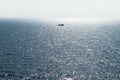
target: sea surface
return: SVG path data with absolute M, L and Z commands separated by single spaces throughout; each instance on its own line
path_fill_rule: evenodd
M 57 23 L 49 23 L 41 22 L 37 23 L 28 21 L 10 20 L 0 20 L 0 80 L 120 80 L 120 25 L 118 22 L 114 23 L 108 23 L 100 24 L 102 23 L 91 24 L 83 23 L 85 24 L 79 23 L 76 24 L 72 23 L 64 23 L 64 26 L 60 26 L 59 27 Z

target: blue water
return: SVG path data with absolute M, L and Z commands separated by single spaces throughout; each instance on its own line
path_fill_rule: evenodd
M 79 24 L 69 24 L 65 23 L 64 22 L 65 26 L 59 26 L 58 27 L 56 23 L 48 23 L 42 22 L 38 23 L 26 21 L 4 20 L 0 20 L 0 80 L 120 80 L 120 24 L 114 24 L 110 23 L 100 24 L 101 23 L 95 24 L 90 24 L 90 25 L 78 23 Z

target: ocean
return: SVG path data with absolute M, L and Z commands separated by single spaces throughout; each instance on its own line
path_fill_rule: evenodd
M 103 23 L 105 24 L 99 23 L 94 24 L 70 23 L 64 23 L 64 26 L 60 26 L 59 27 L 57 23 L 52 23 L 40 22 L 38 23 L 29 21 L 15 20 L 0 20 L 0 80 L 120 80 L 120 25 L 118 22 L 114 23 Z

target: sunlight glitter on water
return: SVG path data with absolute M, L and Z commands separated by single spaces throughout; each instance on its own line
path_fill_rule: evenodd
M 56 22 L 60 23 L 58 22 L 63 23 L 86 23 L 90 24 L 95 23 L 99 23 L 108 22 L 112 20 L 113 19 L 105 18 L 64 18 L 60 17 L 62 18 L 46 18 L 43 20 L 50 22 L 48 21 L 52 22 Z

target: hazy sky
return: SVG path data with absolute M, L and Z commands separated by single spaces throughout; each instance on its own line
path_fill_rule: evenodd
M 82 18 L 120 18 L 120 0 L 0 0 L 0 18 L 32 18 L 49 17 L 63 17 Z

